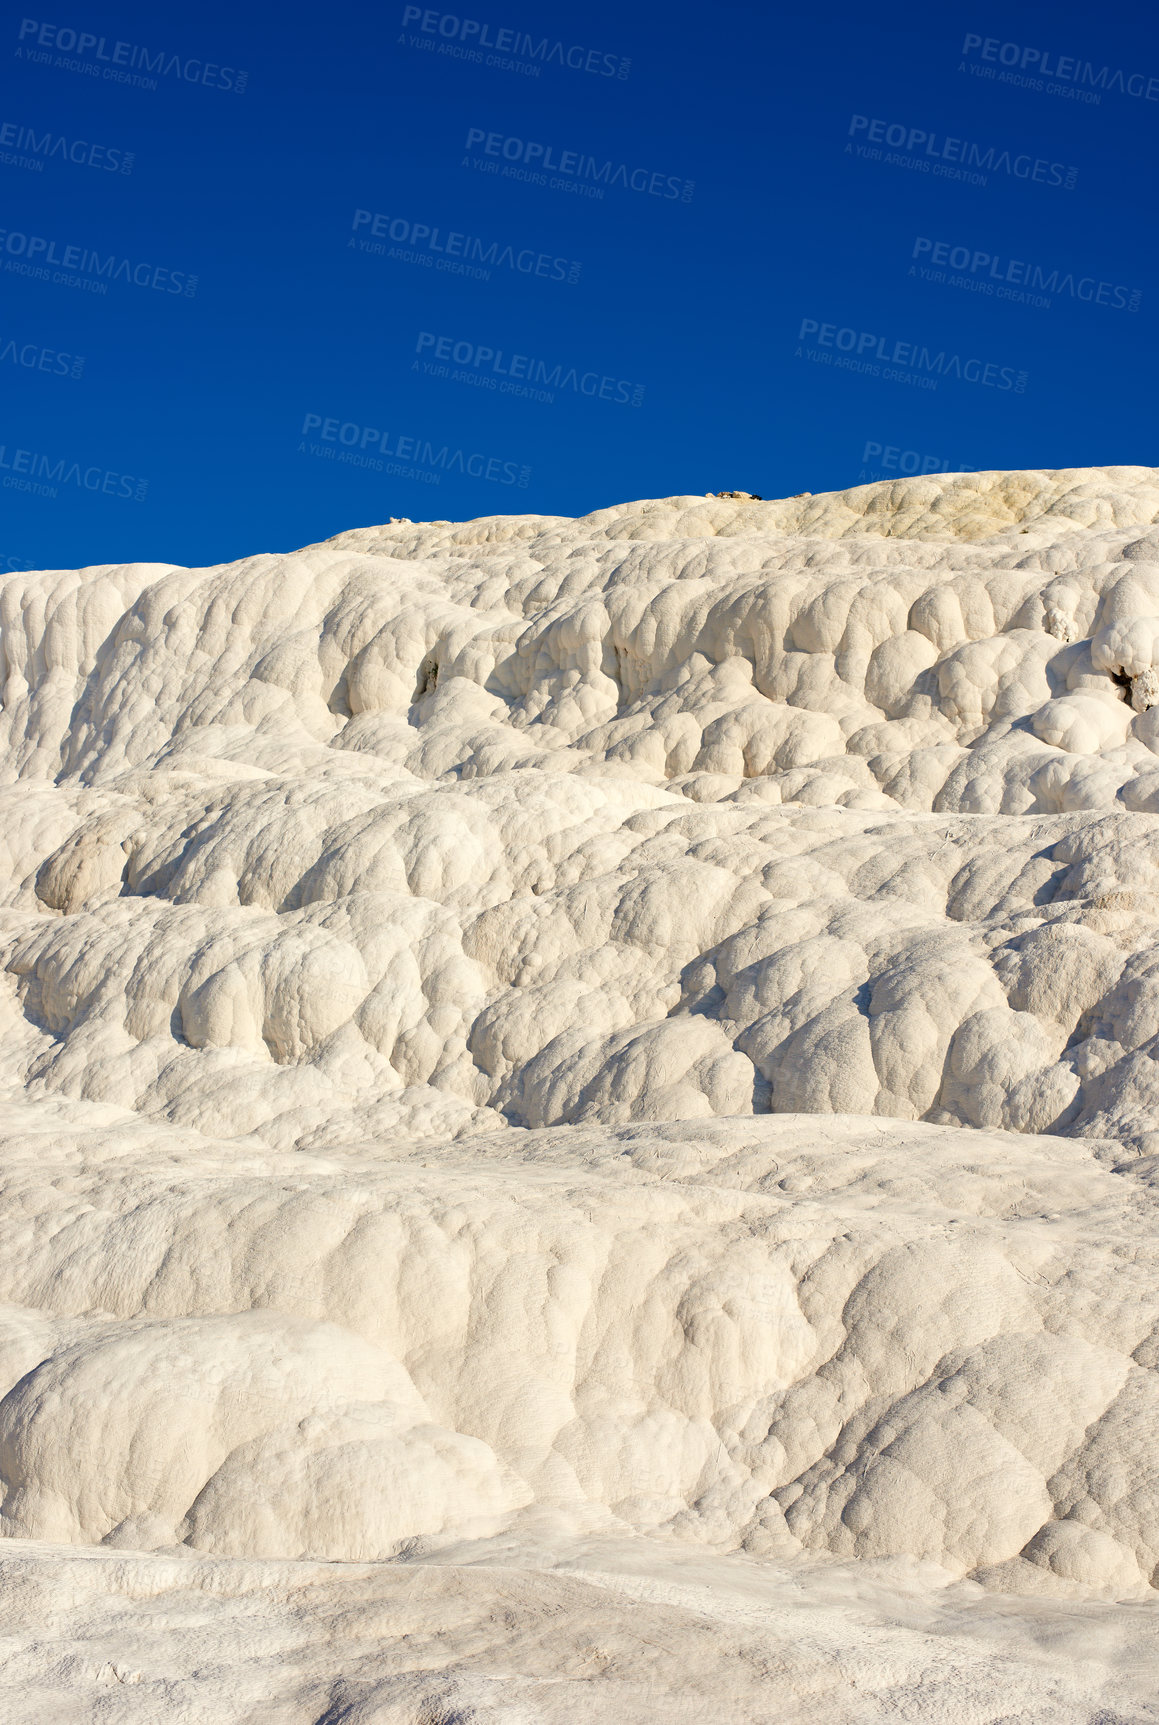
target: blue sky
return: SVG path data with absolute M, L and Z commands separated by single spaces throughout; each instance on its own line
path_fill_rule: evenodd
M 2 12 L 0 134 L 0 569 L 141 559 L 203 564 L 304 544 L 366 522 L 532 511 L 574 515 L 632 497 L 738 488 L 773 497 L 931 469 L 1156 463 L 1155 165 L 1159 135 L 1159 36 L 1151 9 L 999 4 L 655 7 L 470 0 L 457 12 L 403 6 L 110 5 L 97 0 L 38 0 Z

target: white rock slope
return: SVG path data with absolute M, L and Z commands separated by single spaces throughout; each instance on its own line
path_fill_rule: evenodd
M 690 497 L 619 506 L 579 520 L 521 517 L 356 530 L 307 550 L 198 571 L 150 565 L 7 576 L 0 598 L 3 658 L 0 1117 L 0 1527 L 16 1540 L 184 1555 L 184 1562 L 381 1561 L 469 1542 L 525 1575 L 569 1549 L 697 1549 L 772 1574 L 815 1576 L 819 1562 L 925 1566 L 922 1584 L 1151 1608 L 1159 1566 L 1159 1066 L 1159 473 L 1117 469 L 938 476 L 777 503 Z M 5 1574 L 90 1578 L 18 1543 Z M 364 1718 L 442 1718 L 405 1685 Z M 1042 1718 L 1090 1717 L 1082 1682 Z M 320 1719 L 309 1684 L 280 1719 Z M 495 1705 L 525 1706 L 522 1675 Z

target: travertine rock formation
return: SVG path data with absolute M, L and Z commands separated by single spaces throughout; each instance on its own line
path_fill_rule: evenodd
M 940 1583 L 1065 1599 L 1151 1601 L 1159 1563 L 1159 1248 L 1152 1183 L 1159 1127 L 1159 473 L 1118 469 L 936 476 L 776 502 L 729 495 L 624 505 L 577 520 L 519 517 L 361 529 L 305 550 L 200 571 L 148 565 L 7 576 L 0 601 L 4 665 L 0 842 L 5 846 L 0 1253 L 0 1527 L 14 1539 L 244 1559 L 373 1562 L 466 1540 L 525 1555 L 581 1541 L 691 1542 L 715 1562 L 924 1564 Z

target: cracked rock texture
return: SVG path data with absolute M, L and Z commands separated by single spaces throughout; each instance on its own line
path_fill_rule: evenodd
M 13 1539 L 4 1588 L 32 1575 L 74 1614 L 90 1588 L 170 1587 L 226 1563 L 418 1564 L 442 1611 L 492 1563 L 524 1590 L 566 1550 L 653 1553 L 700 1552 L 714 1576 L 886 1575 L 889 1587 L 974 1601 L 953 1632 L 973 1636 L 987 1591 L 1024 1595 L 1020 1659 L 1062 1600 L 1137 1630 L 1159 1578 L 1159 473 L 1113 469 L 935 476 L 767 503 L 735 495 L 626 504 L 579 519 L 516 517 L 358 529 L 308 549 L 199 571 L 149 565 L 9 575 L 2 588 L 0 999 L 0 1528 Z M 438 1695 L 397 1672 L 377 1700 L 303 1687 L 270 1719 L 442 1720 Z M 526 1658 L 504 1680 L 445 1676 L 445 1718 L 554 1718 Z M 724 1630 L 715 1655 L 742 1718 L 774 1715 Z M 991 1720 L 987 1628 L 951 1716 Z M 147 1697 L 110 1654 L 100 1692 L 143 1719 Z M 1045 1719 L 1088 1719 L 1106 1674 L 1054 1697 Z M 593 1719 L 640 1699 L 607 1683 L 585 1690 Z M 620 1621 L 622 1583 L 575 1606 Z M 98 1717 L 62 1678 L 63 1717 Z M 66 1571 L 60 1545 L 106 1549 Z

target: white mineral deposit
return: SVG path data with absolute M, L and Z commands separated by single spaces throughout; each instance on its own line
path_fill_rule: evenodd
M 365 1725 L 950 1722 L 954 1725 L 1138 1725 L 1159 1715 L 1159 471 L 1115 468 L 930 476 L 772 502 L 737 493 L 622 504 L 579 519 L 525 516 L 359 528 L 307 549 L 198 570 L 151 564 L 12 574 L 3 583 L 0 1337 L 0 1714 L 14 1725 Z

